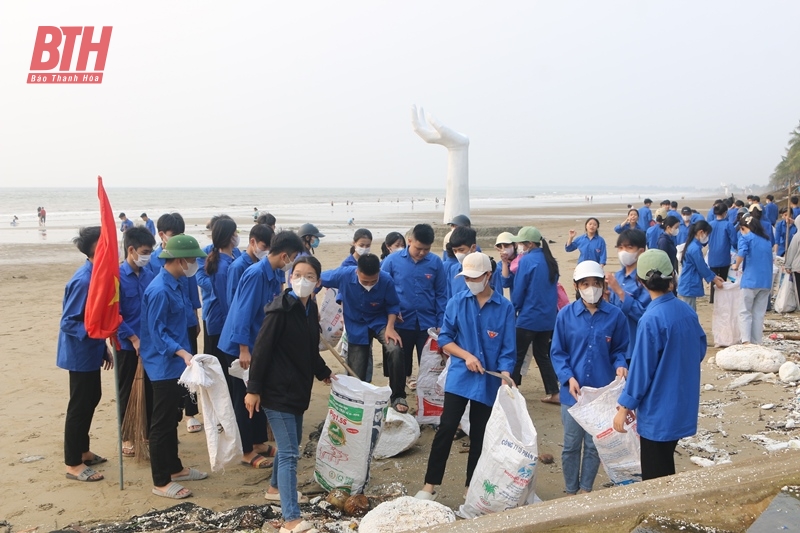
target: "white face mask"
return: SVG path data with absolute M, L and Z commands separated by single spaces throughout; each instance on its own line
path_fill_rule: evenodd
M 458 261 L 460 264 L 463 263 L 464 258 L 469 254 L 460 253 L 456 253 L 455 256 Z
M 465 281 L 468 288 L 473 295 L 478 295 L 483 291 L 487 284 L 488 280 L 486 278 L 482 281 L 473 282 L 469 281 Z
M 634 264 L 638 259 L 638 254 L 633 252 L 619 251 L 618 256 L 621 264 L 625 266 L 630 266 Z
M 371 291 L 374 287 L 376 285 L 366 285 L 362 283 L 359 280 L 359 284 L 368 292 Z
M 255 252 L 254 254 L 259 261 L 265 258 L 269 253 L 269 249 L 265 250 L 261 250 L 260 248 L 256 248 Z
M 187 268 L 183 270 L 184 273 L 186 277 L 194 277 L 197 272 L 199 268 L 199 264 L 195 261 L 194 263 L 188 263 Z
M 238 247 L 240 243 L 240 238 L 237 232 L 232 238 L 231 241 L 233 248 L 238 248 Z
M 698 241 L 702 244 L 707 244 L 709 239 L 709 235 L 708 237 L 707 235 L 702 237 L 698 237 Z
M 671 229 L 669 233 L 673 236 L 678 236 L 680 232 L 679 228 L 675 228 L 677 229 Z
M 134 264 L 138 267 L 142 267 L 146 266 L 149 262 L 151 257 L 151 254 L 138 254 L 138 259 L 134 260 Z
M 291 271 L 293 263 L 294 262 L 287 262 L 282 268 L 283 272 L 287 272 Z
M 578 290 L 582 299 L 587 303 L 591 304 L 595 304 L 599 302 L 602 297 L 603 293 L 603 289 L 600 287 L 590 287 Z
M 360 256 L 371 253 L 370 252 L 370 247 L 355 247 L 355 253 L 359 255 Z
M 390 253 L 395 253 L 401 251 L 405 249 L 404 247 L 398 247 L 390 249 Z
M 307 297 L 311 295 L 316 287 L 316 283 L 312 281 L 303 278 L 297 279 L 292 279 L 292 289 L 297 296 L 301 298 Z
M 511 257 L 514 253 L 514 251 L 513 246 L 509 245 L 510 246 L 505 246 L 503 247 L 501 253 L 500 251 L 501 256 L 507 257 Z
M 689 215 L 683 215 L 682 217 L 685 222 L 689 222 L 691 218 L 691 216 Z

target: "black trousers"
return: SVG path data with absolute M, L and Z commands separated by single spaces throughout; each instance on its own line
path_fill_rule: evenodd
M 403 346 L 402 347 L 404 356 L 405 372 L 406 377 L 412 376 L 413 368 L 413 354 L 414 348 L 416 348 L 418 365 L 421 357 L 421 353 L 428 338 L 427 330 L 416 329 L 395 329 L 401 338 Z
M 177 379 L 152 381 L 153 397 L 153 407 L 152 420 L 149 433 L 149 440 L 151 471 L 154 486 L 165 486 L 171 482 L 171 475 L 183 471 L 183 466 L 178 455 L 178 435 L 177 431 L 178 421 L 175 416 L 175 412 L 179 409 L 179 403 L 181 399 L 181 389 L 186 389 L 179 384 Z
M 82 454 L 90 450 L 89 432 L 95 410 L 101 398 L 101 384 L 100 369 L 88 372 L 69 371 L 70 397 L 66 414 L 64 437 L 64 457 L 66 466 L 79 466 L 82 462 Z
M 180 395 L 181 401 L 177 408 L 179 421 L 184 415 L 188 417 L 193 417 L 199 413 L 199 409 L 195 399 L 192 398 L 189 392 L 185 387 L 181 387 Z M 197 337 L 199 333 L 198 326 L 193 326 L 188 328 L 188 333 L 190 345 L 190 351 L 193 356 L 198 353 Z
M 640 436 L 642 476 L 643 481 L 676 474 L 675 473 L 674 454 L 678 440 L 665 442 L 657 441 L 653 441 Z
M 550 356 L 550 349 L 553 331 L 533 331 L 521 328 L 516 328 L 516 336 L 517 360 L 512 378 L 518 386 L 521 385 L 521 369 L 529 346 L 532 345 L 533 357 L 539 369 L 544 386 L 546 394 L 551 395 L 559 392 L 559 388 L 558 379 L 555 373 Z
M 219 334 L 215 335 L 207 334 L 205 326 L 205 321 L 204 324 L 204 349 L 203 353 L 216 356 L 222 368 L 223 375 L 225 376 L 226 382 L 229 378 L 229 369 L 228 356 L 218 348 L 218 343 L 220 338 Z
M 452 445 L 454 437 L 468 403 L 470 404 L 470 433 L 470 450 L 468 456 L 465 487 L 469 485 L 481 453 L 486 425 L 492 412 L 492 407 L 476 401 L 472 401 L 464 397 L 446 392 L 442 414 L 440 418 L 440 424 L 432 443 L 425 478 L 425 483 L 435 485 L 441 485 L 447 461 Z
M 720 277 L 725 281 L 727 281 L 729 270 L 729 266 L 725 266 L 723 267 L 712 267 L 710 268 L 714 274 Z M 715 286 L 712 282 L 711 286 L 710 291 L 709 303 L 713 304 L 714 302 Z
M 266 415 L 262 409 L 255 411 L 251 419 L 247 409 L 244 403 L 244 399 L 247 392 L 244 381 L 235 377 L 230 377 L 229 380 L 233 405 L 242 442 L 242 449 L 244 455 L 248 454 L 253 451 L 253 445 L 263 443 L 268 440 L 267 429 L 267 420 Z M 228 367 L 236 358 L 228 356 Z

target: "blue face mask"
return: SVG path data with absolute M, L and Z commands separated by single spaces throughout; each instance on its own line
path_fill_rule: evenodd
M 313 241 L 312 241 L 310 245 L 312 248 L 316 248 L 318 247 L 320 243 L 320 239 L 317 237 L 315 237 Z

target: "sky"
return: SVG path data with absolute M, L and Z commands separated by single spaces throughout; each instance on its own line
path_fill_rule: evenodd
M 796 41 L 800 1 L 717 1 L 418 1 L 192 2 L 184 1 L 98 2 L 58 1 L 0 2 L 0 187 L 94 186 L 96 175 L 103 175 L 107 186 L 178 187 L 445 187 L 447 149 L 426 143 L 411 130 L 411 104 L 421 105 L 444 124 L 468 136 L 470 184 L 475 187 L 639 187 L 643 185 L 714 188 L 721 184 L 766 183 L 800 118 L 800 73 Z M 102 85 L 27 84 L 38 26 L 95 26 L 95 42 L 102 26 L 114 26 Z

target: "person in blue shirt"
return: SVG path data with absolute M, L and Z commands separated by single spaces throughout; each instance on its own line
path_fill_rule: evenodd
M 771 247 L 775 245 L 775 240 L 773 232 L 773 228 L 771 224 L 763 217 L 763 213 L 761 205 L 755 202 L 749 209 L 749 213 L 753 218 L 757 219 L 762 226 L 765 236 L 770 242 Z
M 458 275 L 461 271 L 463 261 L 466 256 L 476 251 L 477 241 L 477 233 L 475 229 L 465 226 L 458 226 L 451 232 L 450 237 L 447 243 L 445 252 L 448 258 L 444 265 L 447 281 L 446 297 L 448 301 L 457 293 L 467 289 L 462 277 Z
M 532 345 L 533 356 L 539 368 L 546 394 L 542 402 L 559 405 L 558 395 L 559 391 L 558 383 L 550 357 L 551 340 L 557 312 L 557 287 L 559 272 L 558 265 L 550 250 L 546 240 L 537 228 L 530 226 L 520 229 L 514 241 L 521 244 L 525 253 L 520 260 L 510 297 L 516 312 L 516 342 L 517 360 L 512 376 L 517 385 L 521 385 L 521 370 L 528 348 Z
M 265 225 L 269 227 L 275 234 L 276 231 L 276 225 L 277 221 L 275 216 L 270 213 L 261 213 L 255 221 L 259 225 Z
M 591 492 L 600 463 L 599 457 L 591 434 L 586 432 L 574 419 L 567 409 L 576 404 L 583 386 L 599 388 L 608 385 L 617 377 L 624 378 L 627 374 L 627 364 L 625 358 L 629 342 L 629 333 L 626 318 L 618 308 L 602 299 L 605 289 L 605 275 L 601 265 L 593 261 L 585 261 L 576 266 L 573 276 L 577 300 L 565 307 L 557 316 L 551 351 L 553 366 L 561 384 L 560 398 L 562 423 L 564 428 L 564 441 L 562 453 L 562 467 L 567 493 Z
M 660 215 L 662 214 L 657 214 L 656 216 L 655 223 L 647 231 L 645 235 L 646 237 L 646 247 L 652 249 L 657 248 L 659 239 L 661 235 L 664 231 L 663 226 L 663 220 L 668 217 Z
M 67 479 L 85 482 L 94 482 L 104 479 L 103 475 L 95 471 L 92 467 L 107 460 L 91 451 L 89 433 L 94 413 L 102 394 L 100 368 L 109 369 L 113 367 L 111 357 L 106 348 L 105 340 L 89 338 L 84 323 L 84 316 L 96 245 L 100 235 L 100 226 L 83 227 L 73 242 L 87 260 L 75 273 L 65 287 L 57 349 L 57 366 L 69 372 L 70 397 L 66 413 L 64 436 L 64 457 Z
M 774 196 L 770 194 L 766 196 L 766 201 L 763 207 L 764 217 L 774 227 L 778 220 L 779 210 L 777 205 L 774 201 Z
M 676 201 L 670 201 L 670 206 L 667 212 L 667 216 L 673 216 L 676 218 L 681 219 L 681 215 L 679 211 L 678 210 L 678 202 Z
M 152 219 L 149 218 L 146 213 L 143 212 L 139 217 L 144 221 L 146 229 L 151 232 L 154 237 L 157 235 L 155 224 Z
M 629 331 L 629 343 L 626 355 L 626 360 L 629 364 L 635 345 L 635 339 L 639 321 L 650 302 L 649 294 L 637 277 L 637 260 L 645 250 L 645 234 L 638 230 L 628 230 L 619 235 L 616 245 L 618 257 L 622 268 L 613 275 L 607 273 L 606 280 L 608 291 L 607 299 L 610 303 L 621 310 L 626 317 Z
M 406 371 L 401 337 L 395 329 L 396 318 L 400 311 L 400 301 L 397 295 L 394 282 L 388 274 L 381 275 L 379 256 L 369 253 L 359 257 L 357 267 L 345 266 L 323 272 L 321 278 L 321 286 L 328 288 L 337 289 L 342 301 L 343 314 L 348 344 L 348 362 L 360 380 L 366 381 L 372 341 L 377 338 L 383 349 L 384 375 L 389 378 L 389 384 L 392 390 L 391 400 L 393 409 L 403 414 L 408 411 L 405 389 Z
M 736 225 L 738 221 L 739 214 L 741 209 L 744 208 L 744 202 L 741 200 L 735 200 L 733 207 L 729 207 L 728 218 L 732 225 Z
M 644 205 L 638 209 L 639 218 L 638 219 L 638 229 L 645 231 L 652 225 L 653 219 L 651 208 L 652 202 L 651 198 L 646 198 L 643 203 Z
M 607 261 L 606 241 L 598 234 L 600 224 L 598 218 L 590 217 L 585 221 L 585 234 L 576 238 L 577 232 L 571 228 L 569 231 L 569 236 L 565 246 L 565 252 L 571 252 L 577 250 L 581 251 L 577 263 L 589 260 L 594 261 L 604 266 Z
M 710 209 L 709 210 L 706 216 L 706 221 L 710 223 L 711 222 L 715 219 L 715 213 L 714 215 L 715 208 L 719 205 L 724 203 L 725 202 L 721 199 L 715 199 L 714 203 Z
M 509 232 L 502 232 L 497 236 L 495 246 L 500 258 L 500 264 L 496 265 L 496 269 L 492 276 L 491 287 L 502 296 L 505 288 L 511 288 L 513 285 L 513 275 L 510 270 L 510 265 L 517 257 L 517 243 L 513 243 L 514 235 Z
M 122 212 L 117 216 L 120 220 L 120 232 L 124 233 L 126 231 L 134 226 L 133 221 L 127 218 L 126 213 Z
M 250 231 L 248 241 L 248 245 L 244 253 L 235 259 L 228 269 L 228 277 L 226 295 L 229 305 L 233 300 L 241 277 L 248 268 L 254 264 L 266 258 L 269 254 L 270 246 L 275 234 L 271 228 L 264 224 L 255 224 Z
M 407 378 L 411 376 L 413 367 L 413 354 L 416 349 L 418 363 L 428 337 L 427 329 L 432 328 L 439 328 L 442 323 L 446 303 L 447 279 L 441 259 L 430 251 L 435 238 L 433 228 L 427 224 L 417 224 L 408 237 L 407 249 L 391 254 L 383 260 L 381 267 L 394 281 L 397 294 L 400 300 L 400 314 L 395 329 L 401 337 Z
M 124 420 L 138 364 L 140 341 L 139 336 L 140 332 L 142 304 L 144 292 L 155 277 L 147 267 L 156 241 L 153 236 L 145 227 L 134 227 L 124 233 L 124 243 L 127 253 L 126 260 L 120 265 L 119 308 L 122 321 L 118 328 L 117 335 L 120 347 L 117 358 L 117 374 L 119 386 L 119 397 L 120 421 Z M 149 379 L 146 375 L 144 379 L 148 427 L 152 406 L 152 390 Z M 127 457 L 135 456 L 133 441 L 122 441 L 122 454 Z
M 492 289 L 489 281 L 493 267 L 488 256 L 476 251 L 465 258 L 460 276 L 464 278 L 468 290 L 457 293 L 448 303 L 438 341 L 444 353 L 450 355 L 450 364 L 446 380 L 444 403 L 439 427 L 434 437 L 429 456 L 423 487 L 415 496 L 420 499 L 433 500 L 438 496 L 434 488 L 442 483 L 446 464 L 459 423 L 468 405 L 470 410 L 470 449 L 467 461 L 465 487 L 469 485 L 482 451 L 484 434 L 501 382 L 500 378 L 488 375 L 485 371 L 499 372 L 512 384 L 510 377 L 516 363 L 514 309 L 511 303 Z
M 727 206 L 723 201 L 715 207 L 715 219 L 709 223 L 712 230 L 709 236 L 708 247 L 707 262 L 711 270 L 724 281 L 727 281 L 729 269 L 731 264 L 731 250 L 736 249 L 738 237 L 737 233 L 733 226 L 729 221 L 727 215 Z M 714 304 L 714 296 L 716 287 L 712 285 L 710 293 L 710 303 Z
M 797 231 L 794 221 L 790 216 L 788 207 L 782 207 L 780 210 L 780 219 L 775 226 L 775 244 L 774 249 L 778 257 L 783 257 Z
M 141 318 L 140 355 L 144 369 L 151 381 L 153 392 L 153 409 L 149 435 L 150 460 L 153 483 L 152 493 L 158 496 L 174 499 L 182 499 L 193 495 L 190 491 L 178 482 L 205 479 L 207 474 L 191 468 L 184 468 L 178 454 L 177 416 L 183 392 L 178 380 L 186 367 L 192 364 L 192 356 L 187 324 L 185 294 L 180 288 L 179 279 L 194 276 L 198 269 L 197 259 L 206 256 L 192 236 L 180 234 L 171 237 L 160 253 L 160 259 L 164 261 L 164 266 L 144 292 Z
M 358 263 L 358 259 L 363 255 L 370 253 L 373 239 L 371 231 L 365 228 L 360 228 L 354 232 L 353 241 L 350 249 L 350 253 L 342 262 L 340 266 L 345 267 L 356 267 Z
M 635 209 L 630 209 L 628 212 L 627 218 L 621 223 L 614 227 L 614 231 L 618 234 L 627 229 L 638 229 L 639 211 Z
M 703 256 L 702 247 L 708 243 L 712 229 L 711 225 L 704 220 L 690 226 L 688 237 L 680 256 L 680 262 L 682 269 L 678 284 L 678 297 L 696 311 L 696 299 L 705 295 L 703 281 L 713 284 L 721 290 L 724 280 L 710 269 Z
M 790 196 L 790 205 L 792 212 L 792 218 L 795 219 L 800 218 L 800 197 L 796 196 Z
M 668 255 L 675 269 L 678 270 L 677 251 L 677 244 L 681 244 L 678 240 L 681 234 L 681 230 L 683 226 L 679 220 L 674 217 L 668 216 L 662 223 L 662 227 L 663 231 L 658 240 L 656 248 L 665 251 Z
M 619 407 L 613 422 L 614 430 L 626 433 L 624 426 L 634 410 L 640 439 L 642 479 L 647 480 L 675 474 L 674 453 L 678 440 L 696 434 L 699 407 L 701 363 L 706 353 L 706 336 L 694 311 L 672 294 L 674 274 L 668 257 L 662 250 L 648 250 L 639 258 L 637 274 L 651 295 L 652 302 L 640 320 L 635 349 L 624 389 L 618 401 Z
M 763 332 L 763 323 L 769 301 L 773 280 L 772 268 L 773 264 L 770 244 L 759 219 L 754 216 L 746 216 L 741 221 L 739 229 L 741 233 L 739 237 L 736 261 L 731 268 L 736 270 L 741 266 L 743 270 L 740 280 L 742 299 L 739 315 L 740 330 L 743 344 L 761 344 Z
M 299 236 L 290 231 L 281 231 L 273 238 L 268 255 L 246 270 L 240 280 L 233 300 L 229 302 L 229 311 L 220 334 L 218 350 L 227 355 L 226 364 L 228 368 L 237 358 L 242 369 L 246 370 L 250 367 L 253 347 L 265 316 L 265 309 L 282 291 L 282 274 L 290 269 L 294 261 L 305 248 Z M 242 463 L 257 469 L 269 468 L 273 463 L 266 457 L 275 455 L 274 447 L 262 444 L 267 441 L 266 415 L 260 411 L 251 418 L 244 404 L 246 386 L 240 378 L 230 377 L 228 382 L 242 442 Z
M 394 231 L 388 233 L 385 238 L 383 243 L 381 245 L 381 261 L 393 253 L 401 251 L 406 248 L 406 244 L 404 236 L 398 232 Z

